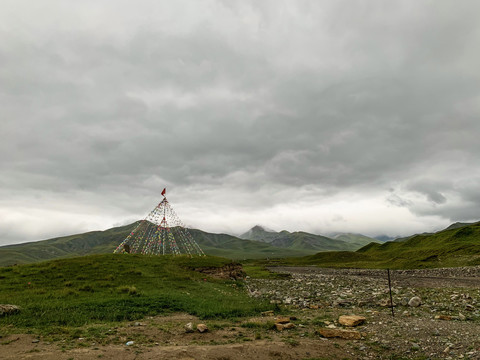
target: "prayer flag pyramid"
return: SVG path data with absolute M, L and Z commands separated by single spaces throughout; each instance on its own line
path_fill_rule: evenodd
M 162 201 L 150 212 L 144 220 L 140 221 L 133 231 L 125 238 L 115 250 L 114 253 L 134 253 L 158 255 L 165 255 L 169 254 L 178 255 L 183 254 L 204 256 L 204 252 L 193 238 L 172 208 L 165 196 L 166 191 L 165 189 L 161 192 L 164 197 Z

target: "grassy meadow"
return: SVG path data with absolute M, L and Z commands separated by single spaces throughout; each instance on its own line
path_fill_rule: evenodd
M 0 317 L 0 333 L 25 332 L 46 334 L 75 333 L 75 329 L 89 324 L 114 322 L 140 319 L 146 316 L 183 312 L 205 319 L 221 319 L 255 315 L 262 311 L 271 310 L 274 305 L 249 298 L 242 282 L 214 279 L 194 270 L 199 267 L 219 267 L 228 264 L 230 260 L 214 257 L 158 256 L 126 255 L 111 254 L 107 255 L 96 255 L 0 268 L 0 304 L 16 304 L 22 308 L 20 313 L 8 316 Z

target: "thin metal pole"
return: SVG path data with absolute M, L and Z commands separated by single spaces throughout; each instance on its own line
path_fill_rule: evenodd
M 392 295 L 391 282 L 390 273 L 390 269 L 387 269 L 388 279 L 389 290 L 390 298 L 390 303 L 391 307 L 392 317 L 394 317 L 394 307 Z

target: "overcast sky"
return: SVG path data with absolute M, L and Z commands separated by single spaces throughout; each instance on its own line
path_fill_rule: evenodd
M 0 244 L 24 242 L 121 225 L 144 218 L 162 198 L 160 192 L 166 186 L 168 199 L 184 223 L 203 230 L 239 234 L 258 223 L 274 230 L 302 230 L 322 234 L 335 231 L 394 236 L 441 229 L 456 221 L 480 221 L 480 1 L 374 1 L 333 0 L 263 1 L 157 1 L 97 1 L 1 0 L 0 11 Z

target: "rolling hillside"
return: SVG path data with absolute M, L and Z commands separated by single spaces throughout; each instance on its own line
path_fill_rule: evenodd
M 95 231 L 40 241 L 0 247 L 0 266 L 29 263 L 46 260 L 87 255 L 112 253 L 118 244 L 131 232 L 136 223 L 103 231 Z M 262 242 L 243 240 L 227 234 L 213 234 L 190 228 L 191 233 L 207 255 L 218 256 L 234 259 L 299 256 L 315 253 L 314 249 L 300 249 L 294 250 L 276 247 Z
M 301 258 L 286 260 L 289 264 L 294 265 L 305 264 L 323 266 L 371 268 L 411 268 L 469 266 L 480 265 L 480 222 L 459 226 L 451 226 L 446 229 L 433 234 L 423 234 L 415 235 L 402 241 L 389 242 L 381 244 L 371 243 L 354 252 L 323 252 Z
M 354 251 L 372 242 L 379 242 L 378 240 L 357 234 L 350 234 L 346 233 L 338 234 L 333 238 L 304 232 L 289 232 L 285 230 L 280 232 L 276 232 L 269 230 L 265 230 L 262 226 L 257 225 L 245 233 L 239 236 L 243 239 L 246 239 L 265 242 L 274 246 L 296 250 L 328 251 L 339 250 L 347 250 Z

